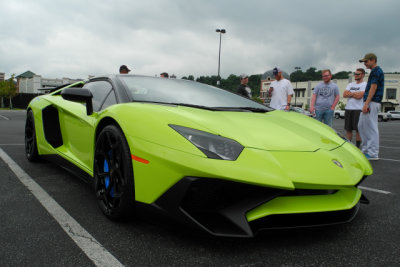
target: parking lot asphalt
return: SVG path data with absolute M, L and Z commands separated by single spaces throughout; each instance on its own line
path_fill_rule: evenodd
M 162 216 L 143 209 L 138 209 L 136 221 L 124 223 L 112 222 L 104 217 L 98 209 L 91 186 L 52 163 L 44 162 L 33 164 L 27 161 L 24 154 L 24 133 L 25 111 L 0 111 L 0 149 L 53 199 L 109 253 L 123 265 L 130 266 L 176 265 L 181 266 L 197 265 L 214 266 L 389 266 L 400 266 L 400 174 L 400 121 L 380 122 L 380 161 L 371 162 L 375 172 L 360 185 L 371 203 L 368 205 L 362 205 L 359 214 L 352 222 L 338 226 L 267 232 L 250 239 L 238 239 L 216 238 L 175 223 Z M 88 266 L 97 265 L 80 246 L 75 243 L 53 216 L 18 178 L 4 159 L 0 157 L 0 216 L 0 266 Z M 344 120 L 335 118 L 333 128 L 343 133 Z

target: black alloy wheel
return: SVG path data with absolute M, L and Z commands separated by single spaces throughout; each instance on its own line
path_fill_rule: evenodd
M 35 128 L 34 116 L 32 110 L 29 110 L 27 115 L 25 127 L 25 154 L 28 160 L 32 162 L 37 161 L 38 161 L 40 157 L 38 153 Z
M 113 220 L 128 219 L 132 218 L 134 214 L 135 195 L 134 192 L 134 179 L 131 156 L 130 150 L 124 135 L 118 126 L 114 125 L 107 125 L 100 133 L 96 141 L 94 160 L 94 186 L 98 204 L 103 213 L 109 218 Z

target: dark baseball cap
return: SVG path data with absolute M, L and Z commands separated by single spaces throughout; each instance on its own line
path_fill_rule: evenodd
M 124 70 L 128 72 L 132 71 L 125 65 L 121 65 L 119 70 L 121 71 Z
M 368 53 L 364 56 L 365 57 L 359 60 L 360 64 L 361 62 L 365 62 L 369 60 L 373 60 L 377 61 L 377 56 L 373 53 Z
M 279 67 L 275 67 L 273 70 L 273 75 L 277 75 L 279 72 L 283 72 L 282 71 Z

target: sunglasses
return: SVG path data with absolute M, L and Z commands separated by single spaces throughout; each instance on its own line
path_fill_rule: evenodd
M 362 74 L 360 73 L 354 73 L 354 75 L 358 75 L 357 76 Z

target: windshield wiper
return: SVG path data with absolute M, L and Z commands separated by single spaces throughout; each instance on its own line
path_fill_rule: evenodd
M 200 105 L 191 104 L 185 103 L 175 103 L 167 102 L 147 101 L 133 101 L 136 102 L 149 103 L 167 105 L 172 105 L 189 107 L 196 108 L 213 111 L 243 111 L 258 112 L 263 113 L 268 112 L 271 110 L 267 109 L 251 107 L 211 107 Z
M 243 111 L 258 112 L 263 113 L 268 112 L 271 110 L 267 109 L 251 107 L 218 107 L 219 110 L 234 111 Z
M 202 109 L 214 111 L 219 111 L 222 109 L 214 107 L 210 107 L 199 105 L 183 103 L 169 103 L 167 104 L 182 106 L 197 108 Z
M 198 105 L 183 103 L 171 103 L 169 104 L 184 106 L 197 108 L 209 110 L 214 111 L 243 111 L 260 112 L 262 113 L 270 111 L 271 110 L 261 108 L 249 107 L 210 107 L 206 106 Z
M 222 110 L 220 108 L 216 108 L 199 105 L 183 103 L 175 103 L 167 102 L 149 101 L 134 101 L 132 102 L 150 103 L 154 104 L 169 105 L 183 106 L 196 108 L 208 110 L 214 111 L 218 111 Z

